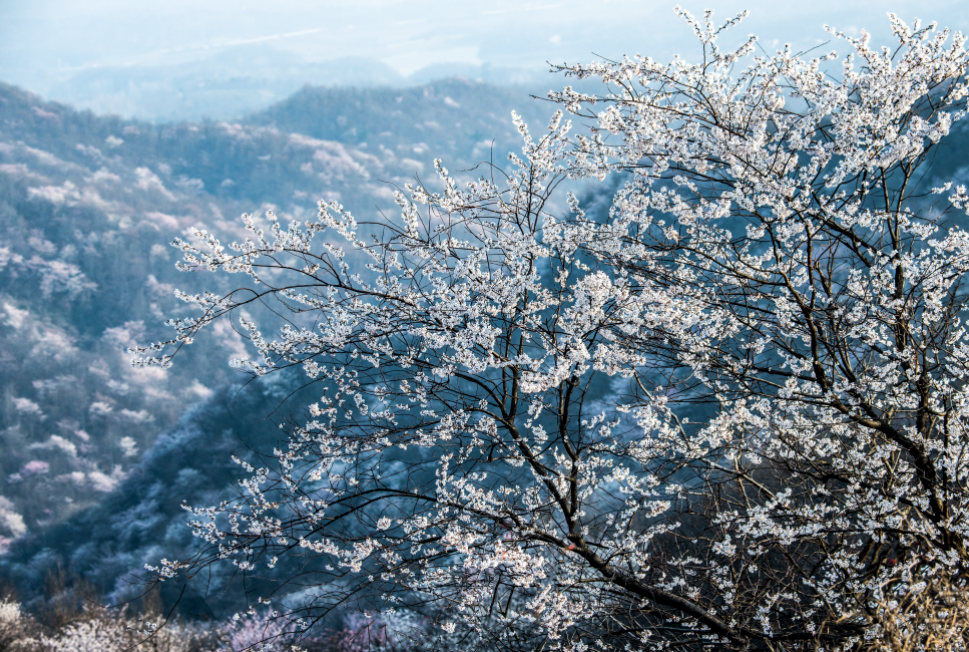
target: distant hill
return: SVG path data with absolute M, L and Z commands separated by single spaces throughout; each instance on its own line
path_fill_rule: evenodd
M 317 138 L 358 145 L 366 143 L 369 151 L 389 149 L 416 160 L 427 156 L 440 157 L 470 165 L 490 158 L 493 145 L 496 160 L 503 160 L 509 150 L 520 151 L 520 137 L 511 121 L 511 110 L 517 110 L 537 133 L 541 131 L 557 107 L 531 97 L 527 86 L 494 86 L 464 79 L 451 79 L 408 88 L 345 88 L 305 87 L 285 100 L 245 118 L 247 124 L 273 126 L 285 132 L 294 132 Z
M 175 271 L 176 252 L 167 245 L 197 224 L 229 241 L 246 237 L 236 216 L 274 209 L 284 222 L 314 215 L 318 199 L 340 201 L 360 218 L 394 211 L 393 190 L 419 176 L 434 188 L 433 158 L 440 155 L 451 170 L 467 169 L 492 155 L 503 165 L 508 151 L 521 149 L 509 115 L 513 107 L 534 118 L 540 131 L 550 108 L 518 91 L 460 79 L 408 89 L 304 89 L 292 98 L 236 123 L 207 121 L 160 125 L 79 111 L 0 84 L 0 551 L 17 538 L 57 523 L 93 505 L 120 485 L 161 431 L 173 425 L 188 405 L 203 400 L 232 378 L 227 359 L 246 355 L 246 341 L 228 328 L 201 336 L 209 356 L 197 347 L 178 358 L 171 372 L 131 369 L 124 347 L 169 338 L 163 319 L 188 314 L 173 295 L 174 289 L 225 292 L 236 279 L 189 276 Z
M 385 62 L 359 57 L 320 61 L 307 60 L 295 52 L 275 48 L 268 44 L 246 44 L 216 49 L 205 57 L 159 65 L 100 66 L 58 72 L 59 78 L 42 85 L 44 95 L 96 112 L 159 122 L 213 119 L 239 119 L 251 112 L 265 109 L 307 85 L 350 88 L 407 87 L 423 85 L 449 78 L 462 77 L 496 86 L 541 86 L 552 80 L 542 67 L 532 70 L 465 64 L 440 64 L 419 70 L 406 78 Z
M 264 46 L 249 45 L 228 48 L 202 60 L 155 66 L 98 67 L 77 71 L 46 89 L 49 95 L 100 113 L 110 113 L 156 121 L 167 121 L 238 118 L 249 112 L 263 108 L 286 97 L 306 84 L 318 84 L 355 86 L 400 85 L 405 81 L 392 67 L 378 61 L 360 58 L 310 63 L 292 53 Z

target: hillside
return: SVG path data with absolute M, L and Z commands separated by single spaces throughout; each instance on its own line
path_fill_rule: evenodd
M 0 577 L 7 586 L 11 583 L 28 606 L 37 607 L 42 599 L 49 596 L 48 576 L 62 568 L 66 575 L 65 588 L 70 591 L 77 576 L 107 603 L 117 604 L 140 594 L 144 587 L 138 584 L 145 564 L 157 564 L 160 558 L 188 559 L 198 544 L 187 524 L 189 517 L 180 504 L 209 505 L 234 497 L 234 481 L 245 476 L 233 457 L 253 461 L 258 451 L 266 452 L 279 445 L 277 419 L 270 418 L 288 396 L 299 389 L 300 379 L 292 374 L 265 383 L 225 385 L 208 398 L 184 412 L 177 424 L 163 432 L 138 463 L 129 468 L 115 490 L 106 494 L 98 503 L 63 522 L 40 529 L 18 539 L 0 559 Z M 177 602 L 182 614 L 197 615 L 245 608 L 245 594 L 242 590 L 219 595 L 225 578 L 211 577 L 207 588 L 193 582 L 181 596 L 182 585 L 171 582 L 163 586 L 161 596 L 168 609 Z
M 205 399 L 229 380 L 227 359 L 246 356 L 246 342 L 228 327 L 205 337 L 168 372 L 131 369 L 124 348 L 169 337 L 162 320 L 186 314 L 173 295 L 175 289 L 225 291 L 227 282 L 205 277 L 204 288 L 174 268 L 176 254 L 167 244 L 198 224 L 228 240 L 243 236 L 236 215 L 274 209 L 284 222 L 313 214 L 318 199 L 341 202 L 361 217 L 394 210 L 393 189 L 421 175 L 433 187 L 433 157 L 441 155 L 452 170 L 470 168 L 491 156 L 491 137 L 499 160 L 519 145 L 509 117 L 512 108 L 545 121 L 548 107 L 529 98 L 525 91 L 454 80 L 411 89 L 305 89 L 286 101 L 238 123 L 152 124 L 76 111 L 9 86 L 0 86 L 0 387 L 0 550 L 17 538 L 55 524 L 96 504 L 120 486 L 161 431 L 174 425 L 187 406 Z

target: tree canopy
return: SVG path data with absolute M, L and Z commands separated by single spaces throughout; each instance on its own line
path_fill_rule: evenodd
M 337 203 L 321 202 L 318 218 L 287 225 L 243 215 L 249 238 L 227 247 L 204 230 L 181 242 L 184 269 L 243 274 L 252 281 L 236 292 L 179 295 L 200 309 L 197 317 L 174 319 L 175 339 L 136 352 L 135 364 L 169 366 L 173 353 L 211 323 L 232 318 L 259 353 L 234 365 L 256 376 L 301 366 L 321 397 L 286 427 L 287 440 L 262 467 L 250 466 L 241 500 L 195 509 L 194 529 L 208 546 L 193 559 L 161 563 L 163 579 L 227 559 L 253 578 L 288 563 L 260 598 L 277 599 L 295 631 L 307 630 L 334 610 L 409 614 L 414 644 L 451 649 L 691 649 L 848 650 L 906 630 L 924 646 L 952 649 L 963 627 L 948 619 L 952 592 L 965 585 L 969 418 L 964 378 L 969 360 L 963 285 L 969 265 L 969 234 L 961 227 L 969 199 L 964 187 L 923 178 L 926 160 L 965 112 L 967 54 L 963 36 L 891 18 L 895 46 L 874 50 L 869 38 L 833 33 L 851 52 L 846 57 L 759 53 L 753 36 L 737 48 L 721 50 L 717 40 L 742 17 L 721 25 L 683 13 L 703 48 L 701 61 L 662 64 L 645 57 L 559 68 L 565 75 L 605 82 L 601 97 L 566 89 L 549 97 L 587 126 L 576 130 L 560 111 L 537 137 L 516 117 L 524 150 L 463 184 L 438 163 L 439 189 L 410 185 L 396 193 L 400 216 L 360 223 Z M 620 175 L 624 180 L 607 213 L 593 216 L 563 185 Z M 277 319 L 269 336 L 249 311 L 263 304 Z

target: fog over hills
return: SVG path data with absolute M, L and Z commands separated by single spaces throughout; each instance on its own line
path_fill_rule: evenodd
M 387 63 L 365 57 L 344 57 L 323 61 L 310 61 L 296 53 L 261 44 L 222 48 L 204 59 L 153 65 L 99 66 L 59 73 L 58 79 L 43 85 L 44 95 L 96 113 L 111 113 L 142 120 L 165 121 L 216 119 L 238 119 L 250 112 L 265 109 L 307 85 L 314 86 L 363 88 L 416 86 L 448 78 L 462 77 L 472 81 L 506 86 L 550 82 L 549 77 L 541 66 L 534 69 L 456 63 L 431 65 L 404 76 Z
M 284 1 L 271 4 L 238 0 L 144 2 L 37 0 L 29 2 L 0 1 L 0 78 L 78 107 L 144 119 L 234 119 L 278 101 L 306 84 L 336 86 L 415 85 L 446 77 L 460 76 L 498 85 L 538 82 L 547 85 L 547 61 L 576 63 L 639 53 L 663 60 L 700 55 L 687 24 L 673 12 L 676 1 L 608 0 L 591 5 L 577 0 L 457 3 L 434 0 Z M 796 52 L 830 41 L 823 24 L 857 35 L 863 27 L 880 39 L 890 34 L 885 12 L 892 11 L 908 21 L 916 16 L 967 32 L 969 15 L 956 0 L 871 0 L 862 4 L 828 0 L 784 5 L 783 11 L 767 0 L 712 0 L 704 4 L 680 3 L 697 16 L 710 7 L 720 21 L 748 9 L 751 13 L 733 39 L 756 33 L 767 52 L 789 43 Z

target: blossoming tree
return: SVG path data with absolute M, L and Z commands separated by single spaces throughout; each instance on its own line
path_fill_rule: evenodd
M 965 188 L 924 178 L 924 163 L 965 112 L 967 54 L 962 36 L 891 19 L 897 44 L 889 50 L 837 33 L 852 52 L 834 76 L 835 54 L 807 60 L 788 51 L 756 56 L 753 37 L 734 51 L 717 48 L 724 27 L 683 14 L 702 44 L 702 63 L 659 64 L 646 57 L 560 69 L 569 76 L 601 78 L 608 90 L 601 98 L 567 89 L 550 97 L 593 126 L 576 137 L 559 113 L 537 141 L 520 122 L 525 156 L 461 186 L 439 165 L 440 191 L 412 186 L 397 195 L 401 217 L 360 224 L 339 205 L 321 203 L 317 220 L 283 228 L 271 213 L 268 232 L 244 215 L 251 238 L 228 248 L 203 231 L 182 247 L 185 268 L 244 274 L 254 283 L 230 295 L 180 295 L 202 310 L 197 318 L 173 320 L 177 338 L 141 352 L 136 364 L 170 364 L 172 353 L 214 320 L 237 318 L 259 355 L 235 364 L 256 376 L 299 366 L 320 389 L 306 419 L 288 425 L 286 442 L 264 468 L 252 468 L 240 501 L 196 510 L 195 531 L 211 545 L 196 560 L 163 564 L 162 576 L 228 559 L 248 574 L 279 564 L 287 579 L 276 588 L 296 628 L 307 628 L 337 607 L 424 613 L 423 640 L 457 648 L 836 650 L 879 639 L 884 627 L 877 604 L 903 601 L 940 581 L 961 587 L 967 560 L 969 407 L 964 380 L 969 364 L 963 285 L 969 265 L 969 235 L 959 224 L 969 201 Z M 567 193 L 569 211 L 553 210 L 563 180 L 604 179 L 623 170 L 628 176 L 606 216 L 593 218 Z M 268 304 L 280 321 L 276 336 L 266 337 L 245 308 Z

